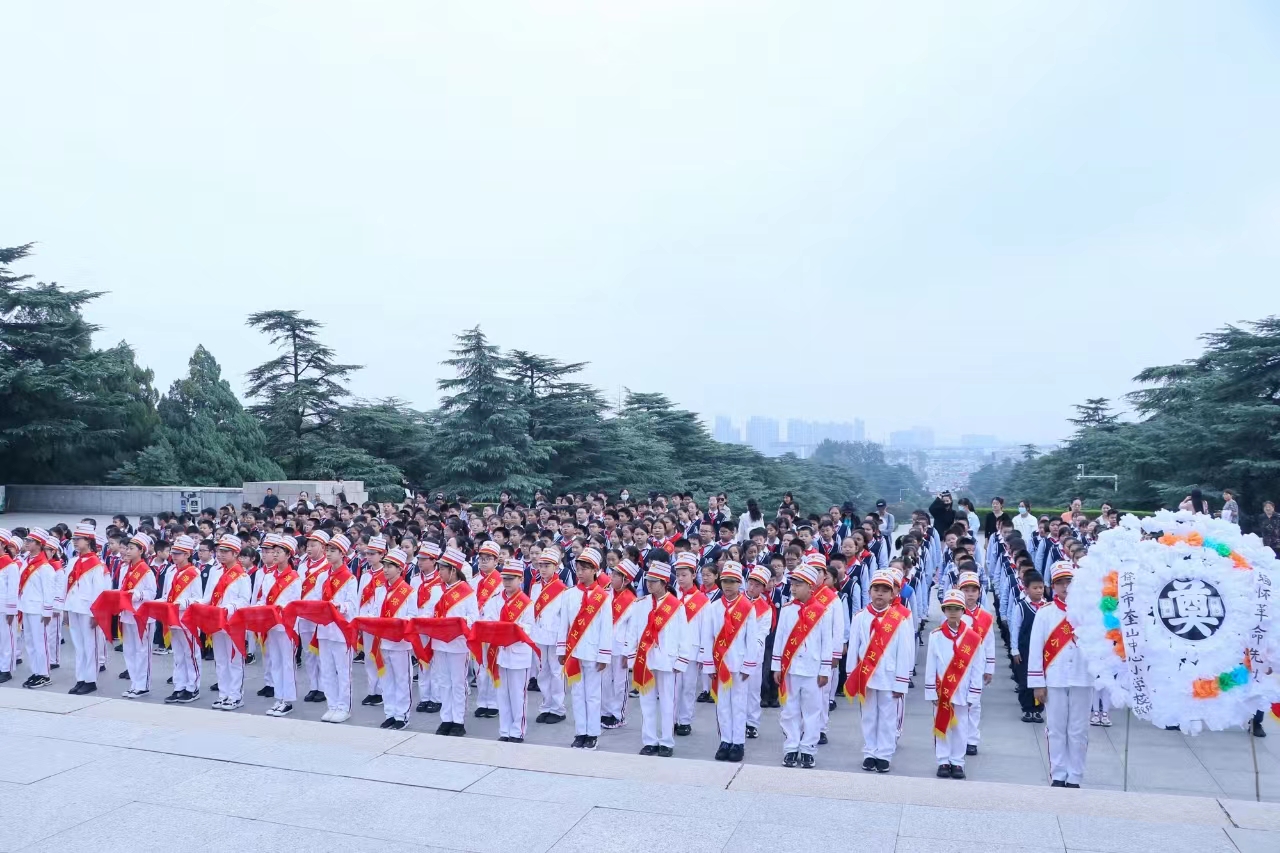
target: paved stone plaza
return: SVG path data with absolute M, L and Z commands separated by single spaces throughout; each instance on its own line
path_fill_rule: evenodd
M 556 851 L 807 851 L 1036 851 L 1274 852 L 1280 848 L 1280 805 L 1219 798 L 1054 789 L 969 780 L 964 782 L 638 756 L 423 734 L 149 704 L 45 692 L 0 689 L 0 803 L 0 851 L 128 850 L 132 853 L 205 849 L 236 851 Z

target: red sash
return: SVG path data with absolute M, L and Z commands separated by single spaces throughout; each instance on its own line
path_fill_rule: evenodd
M 300 598 L 305 599 L 314 589 L 318 581 L 318 577 L 327 564 L 322 563 L 315 567 L 312 567 L 309 560 L 304 566 L 304 575 L 302 588 Z
M 978 635 L 980 640 L 984 642 L 993 624 L 993 616 L 978 605 L 972 613 L 966 612 L 970 617 L 973 623 L 972 627 Z
M 621 593 L 614 595 L 612 602 L 612 616 L 613 624 L 616 625 L 636 599 L 635 593 L 627 586 Z
M 938 704 L 935 715 L 934 728 L 935 738 L 945 738 L 950 727 L 956 725 L 954 710 L 951 703 L 955 691 L 966 674 L 973 659 L 981 645 L 981 640 L 970 626 L 962 626 L 960 633 L 953 641 L 953 656 L 945 672 L 939 677 L 936 689 Z M 943 634 L 947 636 L 944 625 Z
M 443 582 L 440 578 L 438 574 L 434 574 L 430 580 L 420 583 L 417 594 L 417 606 L 419 610 L 424 609 L 430 597 L 431 590 L 437 586 L 443 586 Z
M 566 661 L 564 668 L 567 685 L 573 685 L 582 678 L 580 661 L 573 657 L 573 652 L 594 619 L 603 608 L 608 592 L 595 584 L 585 588 L 579 587 L 583 592 L 582 602 L 569 630 L 566 645 Z
M 556 576 L 550 583 L 545 584 L 534 604 L 534 608 L 535 618 L 540 618 L 543 611 L 560 593 L 564 592 L 567 588 L 563 582 Z
M 225 570 L 219 579 L 211 595 L 209 605 L 216 607 L 221 607 L 222 601 L 230 585 L 241 578 L 245 577 L 245 572 L 240 566 L 236 565 L 229 570 Z
M 646 694 L 653 688 L 655 677 L 647 664 L 647 654 L 676 610 L 680 605 L 678 599 L 670 593 L 666 593 L 660 602 L 653 607 L 648 616 L 645 628 L 639 641 L 633 669 L 633 685 L 641 694 Z
M 873 614 L 868 647 L 855 669 L 848 674 L 845 686 L 845 692 L 851 703 L 856 697 L 859 702 L 865 702 L 867 686 L 872 675 L 882 660 L 889 645 L 899 628 L 908 617 L 904 612 L 905 608 L 890 606 L 885 613 L 878 615 Z
M 359 605 L 361 610 L 373 600 L 377 589 L 386 586 L 385 578 L 380 570 L 369 572 L 370 576 L 370 581 L 361 592 Z
M 501 685 L 499 668 L 497 659 L 499 650 L 502 646 L 513 644 L 522 640 L 530 643 L 538 653 L 536 646 L 526 637 L 515 637 L 507 642 L 499 643 L 492 642 L 487 638 L 493 635 L 494 629 L 490 628 L 491 622 L 477 622 L 473 627 L 472 639 L 468 642 L 472 652 L 478 661 L 483 660 L 495 687 Z M 504 601 L 499 617 L 499 624 L 514 625 L 531 602 L 527 595 L 521 592 Z M 482 646 L 488 642 L 488 648 L 482 656 Z M 521 629 L 520 634 L 525 634 Z M 502 631 L 508 629 L 496 629 Z
M 280 596 L 298 577 L 297 573 L 291 568 L 286 568 L 284 572 L 277 572 L 275 576 L 273 584 L 266 598 L 266 606 L 275 607 Z
M 170 604 L 175 604 L 184 591 L 199 577 L 199 573 L 194 566 L 188 565 L 181 570 L 172 580 L 170 591 L 166 597 L 165 601 Z
M 465 581 L 459 581 L 452 586 L 446 588 L 435 606 L 434 614 L 435 620 L 444 620 L 448 612 L 471 593 L 471 586 Z M 421 640 L 420 635 L 427 632 L 416 630 L 419 622 L 428 620 L 419 620 L 414 621 L 415 633 L 412 642 L 420 664 L 424 667 L 429 665 L 433 656 L 433 649 L 430 644 L 424 644 Z M 462 633 L 455 633 L 447 639 L 441 638 L 441 642 L 450 642 L 465 633 L 465 621 L 458 616 L 458 621 L 462 622 Z M 434 639 L 434 635 L 427 633 Z
M 152 571 L 150 567 L 145 561 L 138 561 L 130 566 L 121 584 L 120 591 L 127 592 L 132 592 L 146 574 Z
M 785 704 L 787 697 L 786 676 L 794 656 L 813 630 L 821 621 L 827 606 L 815 593 L 807 603 L 801 606 L 798 620 L 791 630 L 780 657 L 780 670 L 777 677 L 779 704 Z
M 724 662 L 727 652 L 750 616 L 754 618 L 754 607 L 751 601 L 743 595 L 739 595 L 733 603 L 725 606 L 724 621 L 713 645 L 712 656 L 714 671 L 710 686 L 710 693 L 713 699 L 718 699 L 718 688 L 731 686 L 733 674 Z
M 47 558 L 42 554 L 40 554 L 24 568 L 19 579 L 18 594 L 20 598 L 27 584 L 30 579 L 42 565 L 48 564 Z
M 181 622 L 190 634 L 196 635 L 202 632 L 210 637 L 220 632 L 227 632 L 227 612 L 217 605 L 197 603 L 190 604 L 182 616 Z M 232 638 L 233 645 L 243 658 L 243 637 L 241 637 L 241 646 L 235 646 L 235 639 Z
M 399 578 L 396 585 L 388 591 L 381 609 L 381 617 L 385 619 L 392 619 L 413 591 L 411 586 Z M 379 679 L 385 676 L 385 660 L 381 647 L 383 637 L 377 636 L 374 640 L 370 653 L 374 662 Z M 373 587 L 374 581 L 368 586 Z M 375 576 L 380 577 L 380 572 Z
M 683 599 L 684 604 L 686 611 L 686 618 L 689 625 L 693 625 L 695 618 L 702 608 L 708 604 L 709 600 L 705 593 L 695 588 L 694 592 Z
M 1050 664 L 1067 645 L 1074 641 L 1074 630 L 1070 622 L 1064 617 L 1049 634 L 1046 639 L 1043 650 L 1043 670 L 1046 675 Z
M 69 576 L 68 581 L 68 596 L 73 589 L 74 591 L 75 586 L 90 570 L 102 568 L 102 563 L 96 554 L 91 553 L 77 559 L 76 563 Z
M 482 577 L 477 586 L 476 592 L 477 598 L 477 606 L 482 613 L 485 605 L 492 595 L 499 589 L 501 582 L 500 573 L 495 569 L 486 576 Z
M 335 596 L 348 581 L 355 577 L 344 565 L 340 570 L 330 572 L 322 589 L 322 596 L 321 601 L 330 604 Z M 319 652 L 318 631 L 311 636 L 309 647 L 315 654 Z M 356 636 L 348 641 L 348 646 L 358 642 L 359 638 Z M 344 629 L 344 635 L 348 634 Z

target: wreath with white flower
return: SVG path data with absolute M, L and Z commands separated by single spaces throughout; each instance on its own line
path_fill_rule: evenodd
M 1179 725 L 1192 733 L 1204 726 L 1216 730 L 1245 724 L 1254 712 L 1280 700 L 1280 679 L 1267 674 L 1280 642 L 1271 594 L 1273 578 L 1280 578 L 1280 562 L 1256 535 L 1242 535 L 1237 525 L 1207 516 L 1163 511 L 1150 518 L 1124 517 L 1119 528 L 1103 532 L 1076 571 L 1068 601 L 1068 616 L 1098 688 L 1106 691 L 1113 705 L 1130 707 L 1135 715 L 1158 726 Z

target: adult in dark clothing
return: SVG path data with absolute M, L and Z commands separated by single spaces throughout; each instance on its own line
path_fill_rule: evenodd
M 273 513 L 280 501 L 279 497 L 274 494 L 272 489 L 268 488 L 262 504 L 263 509 L 269 513 Z
M 983 519 L 982 530 L 984 535 L 988 540 L 995 535 L 999 528 L 999 524 L 1001 519 L 1007 516 L 1004 509 L 1005 502 L 1003 497 L 996 496 L 992 499 L 991 512 Z
M 934 529 L 942 533 L 949 529 L 956 519 L 956 512 L 953 505 L 951 493 L 947 491 L 942 491 L 931 504 L 928 511 L 934 522 Z

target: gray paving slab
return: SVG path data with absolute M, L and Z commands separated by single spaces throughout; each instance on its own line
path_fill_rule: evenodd
M 293 798 L 278 801 L 267 811 L 258 816 L 259 820 L 329 832 L 412 843 L 438 836 L 439 817 L 451 811 L 455 793 L 373 781 L 334 777 L 326 777 L 310 783 Z
M 1036 847 L 1063 846 L 1063 839 L 1054 814 L 1022 811 L 1018 819 L 1012 819 L 1008 811 L 988 811 L 907 805 L 903 809 L 898 831 L 901 836 L 937 839 L 961 839 L 981 843 L 1001 843 Z M 958 791 L 956 796 L 964 796 Z
M 476 784 L 495 770 L 490 766 L 384 754 L 376 757 L 348 775 L 358 778 L 444 790 L 457 791 L 473 789 Z
M 1131 853 L 1138 850 L 1160 851 L 1160 853 L 1235 853 L 1235 848 L 1224 828 L 1166 824 L 1092 816 L 1063 816 L 1057 818 L 1065 846 L 1069 849 L 1096 851 L 1100 853 Z
M 846 824 L 826 820 L 825 814 L 823 820 L 811 824 L 799 831 L 794 823 L 740 823 L 723 848 L 738 853 L 813 853 L 820 850 L 839 850 L 845 853 L 880 853 L 893 849 L 898 837 L 892 823 L 887 825 L 870 823 Z M 784 817 L 793 813 L 779 811 L 777 816 Z
M 1030 846 L 1001 844 L 988 842 L 978 843 L 948 838 L 944 840 L 906 837 L 899 837 L 894 853 L 951 853 L 1063 853 L 1063 846 Z
M 726 847 L 738 827 L 738 822 L 711 815 L 696 821 L 674 815 L 651 815 L 638 822 L 634 813 L 595 807 L 551 847 L 552 853 L 622 853 L 642 849 L 651 853 L 681 853 L 692 850 L 719 850 Z
M 31 785 L 13 785 L 4 790 L 3 811 L 5 818 L 0 821 L 0 853 L 8 853 L 19 850 L 61 832 L 94 820 L 128 803 L 130 797 L 120 791 L 119 787 L 101 790 L 96 797 L 86 801 L 72 800 L 51 795 L 50 791 Z M 62 846 L 55 846 L 48 849 L 65 851 L 71 848 L 64 842 Z
M 552 809 L 541 803 L 465 793 L 456 794 L 450 802 L 451 813 L 468 817 L 466 819 L 432 823 L 431 842 L 448 847 L 485 853 L 509 853 L 516 850 L 538 853 L 549 849 L 567 835 L 592 810 L 584 806 L 562 805 Z M 654 816 L 645 820 L 664 820 L 663 816 Z M 601 853 L 608 848 L 594 847 Z
M 21 784 L 28 784 L 113 754 L 112 747 L 70 743 L 47 738 L 0 734 L 0 781 Z
M 1240 853 L 1276 853 L 1280 848 L 1280 832 L 1234 828 L 1227 828 L 1226 833 Z

